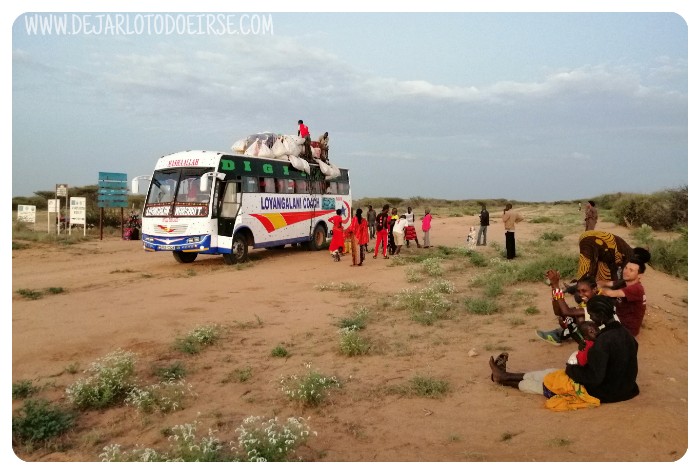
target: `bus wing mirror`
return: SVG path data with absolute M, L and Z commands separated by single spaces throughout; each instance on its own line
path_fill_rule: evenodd
M 132 179 L 131 184 L 131 193 L 134 194 L 139 194 L 139 182 L 143 180 L 151 180 L 152 176 L 148 175 L 141 175 L 143 176 L 138 176 Z

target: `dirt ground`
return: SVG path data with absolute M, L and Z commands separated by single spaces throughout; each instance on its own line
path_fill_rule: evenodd
M 296 453 L 306 461 L 677 461 L 688 448 L 688 283 L 649 268 L 643 278 L 649 304 L 639 340 L 639 396 L 630 401 L 575 412 L 555 413 L 543 407 L 544 398 L 493 384 L 489 377 L 488 357 L 508 348 L 510 370 L 521 371 L 564 366 L 575 345 L 552 346 L 536 338 L 535 330 L 556 327 L 546 282 L 517 285 L 498 298 L 504 309 L 494 316 L 470 315 L 461 308 L 454 318 L 424 327 L 393 306 L 401 290 L 426 285 L 406 281 L 407 266 L 392 265 L 392 260 L 370 259 L 361 267 L 351 267 L 349 257 L 335 264 L 326 251 L 310 252 L 295 248 L 250 251 L 254 261 L 238 267 L 225 265 L 221 257 L 202 256 L 190 265 L 178 264 L 169 253 L 144 253 L 139 241 L 125 241 L 112 237 L 64 247 L 41 245 L 12 251 L 12 381 L 28 379 L 41 388 L 40 397 L 65 402 L 65 391 L 93 361 L 119 348 L 135 352 L 140 381 L 156 383 L 152 368 L 182 361 L 197 398 L 187 399 L 184 409 L 171 414 L 144 416 L 129 406 L 83 412 L 59 450 L 13 448 L 18 456 L 25 461 L 97 461 L 104 446 L 115 442 L 128 449 L 138 444 L 158 448 L 167 446 L 163 428 L 198 420 L 202 422 L 201 436 L 211 426 L 224 441 L 235 439 L 235 428 L 249 415 L 272 417 L 305 416 L 316 435 Z M 303 408 L 289 401 L 279 389 L 281 376 L 306 373 L 305 363 L 344 382 L 319 408 Z M 347 357 L 339 352 L 338 322 L 363 304 L 371 311 L 364 334 L 374 343 L 370 355 Z M 467 227 L 478 223 L 477 216 L 435 217 L 431 238 L 433 246 L 464 247 Z M 174 351 L 173 341 L 201 324 L 220 324 L 224 335 L 217 344 L 194 356 Z M 434 399 L 404 395 L 386 390 L 405 383 L 418 374 L 449 381 L 448 395 Z M 454 302 L 484 292 L 470 283 L 483 269 L 473 267 L 443 275 L 455 284 Z M 528 242 L 556 226 L 523 222 L 517 227 L 517 243 Z M 63 287 L 64 293 L 28 301 L 16 290 Z M 319 291 L 318 284 L 357 283 L 357 291 Z M 577 255 L 577 231 L 554 244 Z M 231 380 L 232 371 L 250 366 L 252 377 L 242 384 Z M 487 237 L 503 246 L 502 224 L 494 221 Z M 603 221 L 598 228 L 629 238 L 628 230 Z M 271 350 L 280 343 L 290 351 L 287 358 L 271 357 Z M 489 246 L 476 248 L 490 258 L 498 257 L 498 250 Z M 540 312 L 530 316 L 523 310 L 533 304 Z M 402 250 L 407 254 L 436 251 L 412 248 Z M 523 302 L 514 295 L 531 295 Z M 13 400 L 13 410 L 23 402 Z

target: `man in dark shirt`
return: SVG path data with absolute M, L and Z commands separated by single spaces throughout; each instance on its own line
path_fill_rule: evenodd
M 487 227 L 489 226 L 489 213 L 486 209 L 485 204 L 482 204 L 482 208 L 479 215 L 480 221 L 480 226 L 477 237 L 477 246 L 481 245 L 485 246 L 486 244 Z M 483 235 L 483 244 L 482 242 L 482 237 Z
M 368 206 L 367 216 L 368 228 L 369 226 L 370 239 L 374 239 L 376 230 L 376 218 L 377 214 L 372 205 Z

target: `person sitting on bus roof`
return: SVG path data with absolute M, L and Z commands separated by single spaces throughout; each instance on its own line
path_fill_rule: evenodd
M 320 159 L 328 164 L 328 144 L 329 140 L 328 136 L 328 132 L 326 132 L 319 137 L 318 141 L 320 149 Z

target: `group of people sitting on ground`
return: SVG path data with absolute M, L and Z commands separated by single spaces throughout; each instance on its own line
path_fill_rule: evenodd
M 603 231 L 586 231 L 579 238 L 579 263 L 576 280 L 570 285 L 561 287 L 559 272 L 551 268 L 546 273 L 552 292 L 552 306 L 560 327 L 549 331 L 536 331 L 541 339 L 558 346 L 568 340 L 578 343 L 578 351 L 571 355 L 564 370 L 548 369 L 523 373 L 507 372 L 508 353 L 490 359 L 491 377 L 495 383 L 516 387 L 525 392 L 543 394 L 547 399 L 544 405 L 553 410 L 568 410 L 627 400 L 640 393 L 636 383 L 637 369 L 637 341 L 646 309 L 646 295 L 640 280 L 652 255 L 645 248 L 632 248 L 618 236 Z M 565 301 L 565 294 L 572 294 L 577 304 L 571 308 Z

